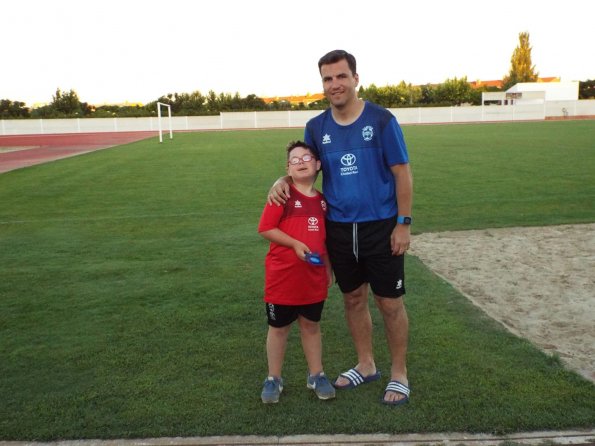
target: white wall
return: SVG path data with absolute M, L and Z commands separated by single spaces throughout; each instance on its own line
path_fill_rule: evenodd
M 595 116 L 595 100 L 560 101 L 547 101 L 542 104 L 523 104 L 500 106 L 496 105 L 484 106 L 399 108 L 391 110 L 401 124 L 416 124 L 515 121 L 520 120 L 541 120 L 552 117 Z M 66 119 L 34 119 L 0 120 L 0 135 L 114 132 L 147 131 L 158 131 L 158 118 L 148 117 L 146 118 L 88 118 Z M 173 131 L 270 128 L 303 128 L 309 119 L 321 113 L 321 111 L 277 111 L 275 112 L 252 112 L 222 113 L 217 116 L 205 116 L 171 117 Z M 168 130 L 167 117 L 162 120 L 163 131 Z

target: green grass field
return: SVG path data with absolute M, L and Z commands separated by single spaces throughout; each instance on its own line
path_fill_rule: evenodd
M 286 387 L 279 405 L 265 406 L 260 401 L 261 384 L 266 374 L 265 336 L 267 328 L 262 300 L 263 262 L 268 245 L 255 231 L 270 183 L 284 172 L 284 144 L 303 135 L 297 130 L 183 133 L 160 145 L 156 138 L 0 175 L 0 440 L 44 440 L 98 438 L 127 438 L 257 434 L 268 435 L 356 433 L 467 432 L 501 433 L 595 427 L 595 385 L 563 367 L 558 358 L 547 355 L 501 328 L 411 255 L 407 260 L 408 295 L 406 299 L 410 320 L 409 372 L 412 394 L 410 405 L 394 409 L 378 403 L 387 379 L 338 395 L 335 401 L 321 402 L 305 386 L 306 367 L 296 328 L 291 335 L 284 368 Z M 478 228 L 595 222 L 595 121 L 404 127 L 415 180 L 415 233 Z M 355 364 L 355 357 L 344 319 L 340 292 L 333 286 L 322 320 L 325 370 L 332 377 Z M 381 321 L 373 308 L 377 365 L 387 376 L 390 366 Z

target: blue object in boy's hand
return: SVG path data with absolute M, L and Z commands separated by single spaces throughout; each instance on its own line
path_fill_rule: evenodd
M 324 266 L 324 263 L 318 253 L 306 253 L 305 256 L 306 261 L 311 264 L 317 266 Z

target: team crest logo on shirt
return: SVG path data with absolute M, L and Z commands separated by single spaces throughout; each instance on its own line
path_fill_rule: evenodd
M 294 206 L 296 208 L 302 208 L 302 205 L 300 201 L 298 200 L 296 200 Z
M 324 212 L 325 210 L 326 212 L 327 206 L 325 200 L 321 200 L 321 206 Z
M 330 144 L 331 142 L 331 136 L 329 134 L 325 134 L 322 139 L 322 144 Z
M 362 136 L 365 142 L 366 141 L 371 141 L 374 135 L 374 131 L 372 126 L 365 126 L 362 131 Z
M 316 217 L 309 217 L 308 220 L 308 231 L 319 231 L 318 220 Z

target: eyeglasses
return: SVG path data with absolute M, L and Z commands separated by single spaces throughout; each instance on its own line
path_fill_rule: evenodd
M 295 156 L 289 159 L 288 162 L 291 165 L 296 165 L 300 163 L 301 162 L 308 162 L 314 159 L 313 155 L 307 154 L 306 154 L 301 157 L 299 157 Z

